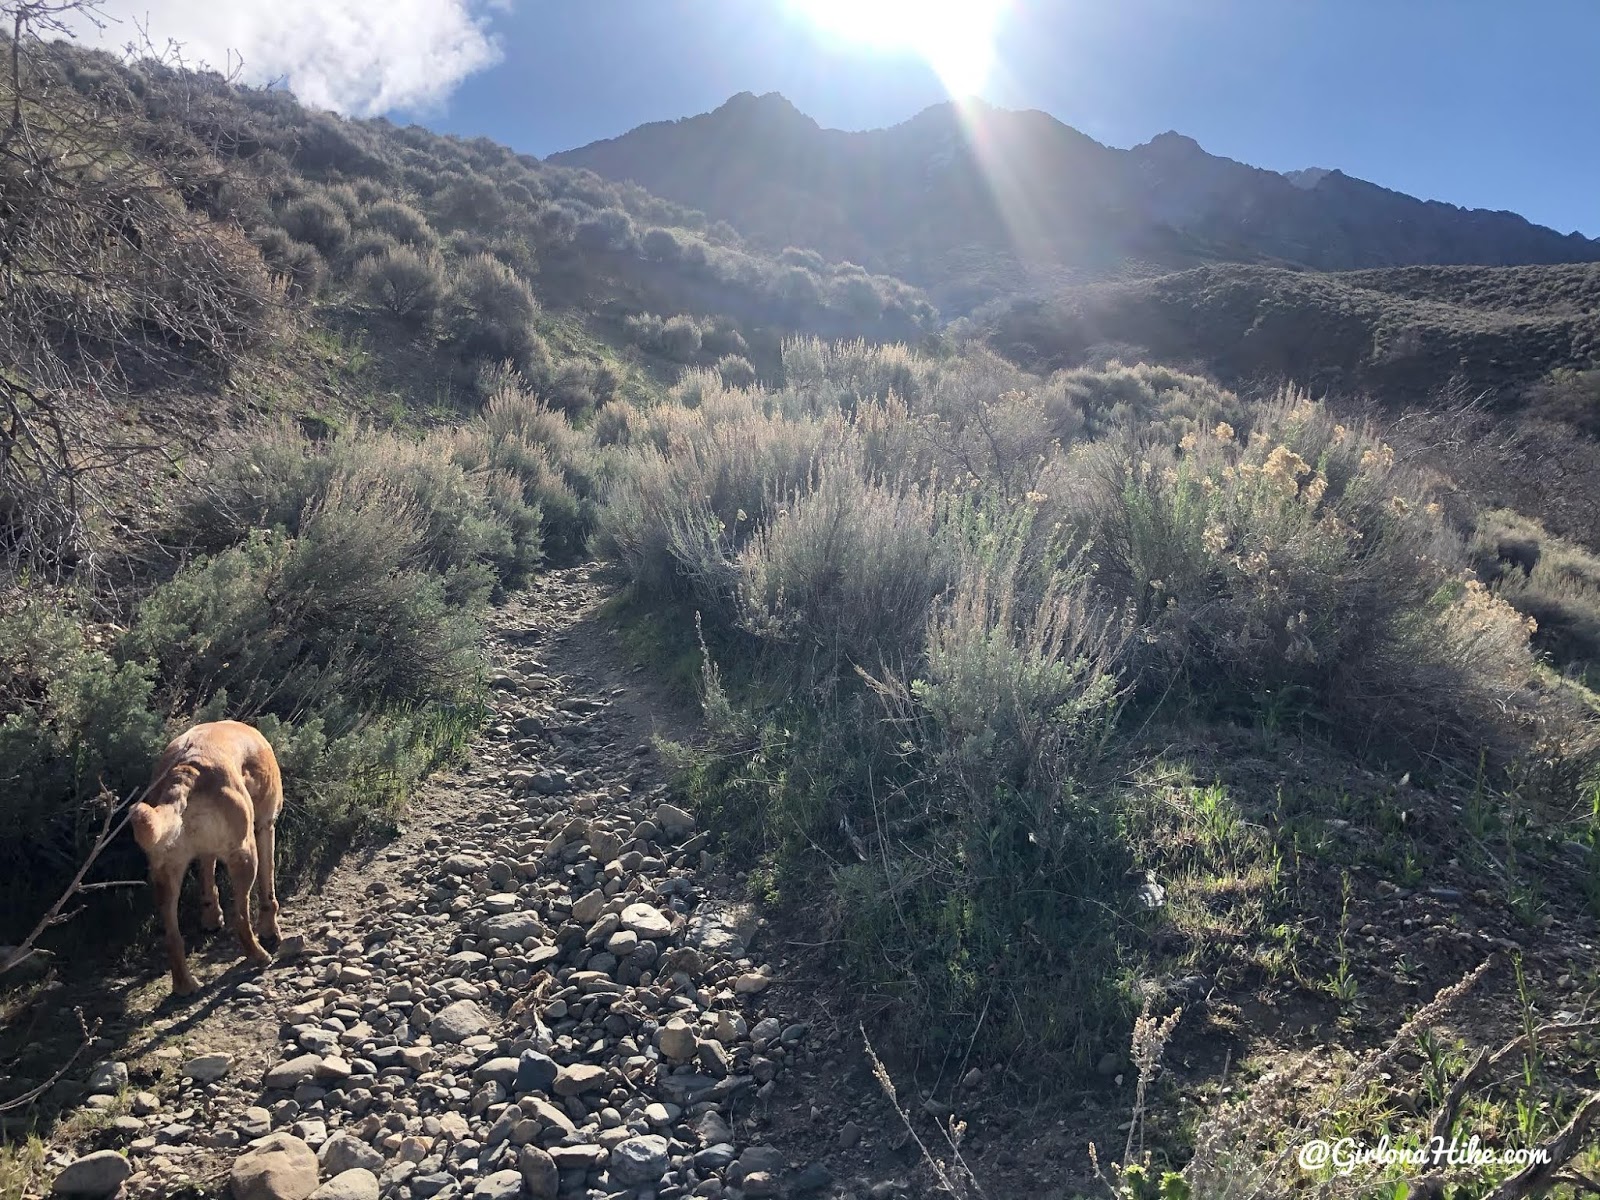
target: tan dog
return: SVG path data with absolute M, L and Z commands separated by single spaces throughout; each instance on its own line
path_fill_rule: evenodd
M 214 875 L 219 858 L 225 864 L 232 884 L 232 921 L 247 958 L 262 965 L 271 959 L 252 931 L 249 899 L 259 871 L 261 886 L 261 927 L 270 943 L 279 940 L 274 874 L 275 822 L 283 804 L 280 772 L 272 748 L 259 731 L 236 721 L 199 724 L 175 739 L 159 758 L 150 787 L 133 806 L 130 819 L 135 838 L 149 860 L 152 885 L 165 928 L 165 946 L 176 996 L 192 993 L 198 986 L 189 970 L 178 922 L 178 897 L 189 862 L 199 859 L 203 926 L 218 929 L 223 919 Z

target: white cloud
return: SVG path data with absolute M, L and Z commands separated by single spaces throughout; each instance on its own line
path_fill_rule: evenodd
M 106 0 L 100 11 L 105 28 L 97 30 L 81 20 L 78 31 L 83 41 L 119 50 L 145 29 L 157 47 L 171 39 L 182 44 L 186 61 L 202 61 L 219 70 L 243 57 L 243 79 L 254 84 L 283 79 L 303 102 L 353 115 L 371 115 L 398 108 L 425 108 L 443 101 L 465 77 L 497 61 L 500 53 L 486 14 L 491 9 L 505 11 L 505 0 Z

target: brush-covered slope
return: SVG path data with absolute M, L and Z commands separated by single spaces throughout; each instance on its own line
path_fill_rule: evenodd
M 496 144 L 314 112 L 283 91 L 235 87 L 218 77 L 84 51 L 35 36 L 26 11 L 0 93 L 8 118 L 0 139 L 0 585 L 0 810 L 14 835 L 0 852 L 7 934 L 25 932 L 92 841 L 98 798 L 139 787 L 166 737 L 191 719 L 224 713 L 268 728 L 302 801 L 282 843 L 289 875 L 394 812 L 412 784 L 459 741 L 475 710 L 477 628 L 486 606 L 548 560 L 579 556 L 607 466 L 583 426 L 605 427 L 604 406 L 658 396 L 685 366 L 743 384 L 776 365 L 780 340 L 799 331 L 890 339 L 918 335 L 936 314 L 914 288 L 810 253 L 768 257 L 700 214 L 585 172 L 547 166 Z
M 1211 266 L 1163 276 L 1067 289 L 1050 301 L 1022 301 L 999 307 L 987 318 L 998 348 L 1038 365 L 1067 366 L 1110 351 L 1130 357 L 1199 363 L 1232 383 L 1288 378 L 1324 392 L 1368 391 L 1386 399 L 1419 399 L 1449 383 L 1518 394 L 1555 370 L 1600 366 L 1600 264 L 1505 268 L 1423 267 L 1322 274 L 1256 266 Z

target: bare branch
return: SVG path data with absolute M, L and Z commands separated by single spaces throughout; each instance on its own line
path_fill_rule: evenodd
M 1600 1090 L 1589 1094 L 1567 1125 L 1536 1151 L 1536 1160 L 1504 1182 L 1489 1195 L 1488 1200 L 1520 1200 L 1543 1192 L 1549 1185 L 1553 1184 L 1568 1162 L 1587 1146 L 1586 1135 L 1589 1127 L 1600 1114 Z
M 132 806 L 142 792 L 121 801 L 107 804 L 99 833 L 69 884 L 32 930 L 0 964 L 0 976 L 13 969 L 32 953 L 40 936 L 49 929 L 71 918 L 78 910 L 63 916 L 63 911 L 73 898 L 100 885 L 84 885 L 83 880 L 105 849 L 128 822 Z M 107 793 L 101 792 L 101 800 L 116 800 Z
M 68 1072 L 91 1044 L 100 1027 L 98 1020 L 92 1028 L 86 1021 L 81 1008 L 75 1008 L 74 1013 L 79 1023 L 81 1035 L 79 1045 L 51 1076 L 25 1093 L 6 1101 L 0 1101 L 0 1113 L 15 1111 L 25 1107 L 47 1092 Z

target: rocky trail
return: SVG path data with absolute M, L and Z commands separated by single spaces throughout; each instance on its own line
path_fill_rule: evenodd
M 349 858 L 323 887 L 286 904 L 284 944 L 271 968 L 250 970 L 223 935 L 191 950 L 204 991 L 185 1006 L 165 1001 L 165 978 L 126 998 L 127 1038 L 95 1069 L 78 1135 L 57 1139 L 41 1177 L 66 1196 L 232 1195 L 242 1200 L 618 1197 L 902 1196 L 916 1194 L 914 1152 L 894 1110 L 873 1084 L 856 1039 L 840 1031 L 713 856 L 693 817 L 670 803 L 650 738 L 682 735 L 687 718 L 623 661 L 597 611 L 606 593 L 592 567 L 551 571 L 499 612 L 491 647 L 493 714 L 465 764 L 435 781 L 415 803 L 402 836 L 368 856 Z

